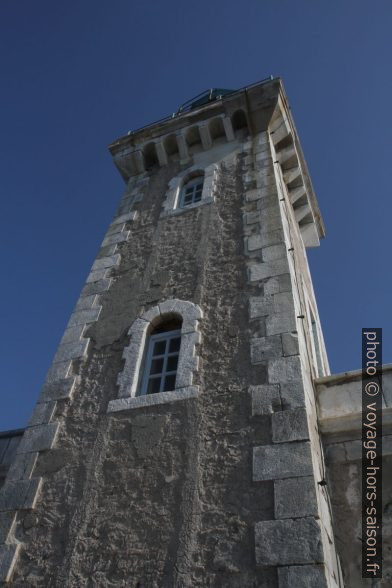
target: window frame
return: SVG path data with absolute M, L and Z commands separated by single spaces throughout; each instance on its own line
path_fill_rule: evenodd
M 179 202 L 179 208 L 183 209 L 199 203 L 203 200 L 202 199 L 205 176 L 200 174 L 201 175 L 188 179 L 190 180 L 186 181 L 182 187 Z M 191 196 L 191 201 L 185 204 L 185 199 L 189 196 Z M 192 189 L 192 192 L 188 195 L 187 192 Z M 196 197 L 197 193 L 198 195 L 197 200 Z
M 160 387 L 159 391 L 154 393 L 160 393 L 169 391 L 171 390 L 164 390 L 164 383 L 167 376 L 173 375 L 177 376 L 178 366 L 178 361 L 180 356 L 181 346 L 181 329 L 166 331 L 150 335 L 146 342 L 146 355 L 144 363 L 142 376 L 138 396 L 148 395 L 147 391 L 150 379 L 156 379 L 160 378 Z M 152 363 L 153 359 L 160 359 L 163 358 L 163 366 L 162 371 L 156 374 L 151 374 Z M 165 351 L 164 354 L 154 355 L 153 351 L 156 343 L 162 341 L 166 341 Z M 179 337 L 180 340 L 180 345 L 177 351 L 173 352 L 170 352 L 168 342 Z M 177 365 L 175 370 L 167 370 L 167 361 L 169 357 L 173 357 L 177 356 Z M 175 384 L 174 382 L 173 391 L 175 388 Z
M 201 334 L 198 328 L 199 323 L 203 318 L 203 313 L 201 308 L 193 302 L 176 299 L 170 299 L 162 302 L 146 311 L 134 321 L 128 331 L 130 338 L 129 345 L 123 350 L 124 368 L 117 376 L 118 391 L 117 398 L 109 401 L 107 412 L 114 413 L 149 406 L 187 400 L 198 396 L 201 391 L 199 385 L 193 383 L 193 377 L 199 368 L 198 346 L 201 341 Z M 181 342 L 174 390 L 152 394 L 138 396 L 138 389 L 143 372 L 143 364 L 147 342 L 150 334 L 162 323 L 173 318 L 182 320 L 181 331 Z

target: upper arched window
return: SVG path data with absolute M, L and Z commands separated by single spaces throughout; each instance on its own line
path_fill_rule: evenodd
M 169 391 L 175 389 L 177 369 L 181 343 L 181 332 L 182 320 L 177 319 L 173 319 L 160 324 L 151 331 L 146 343 L 146 350 L 144 362 L 144 366 L 139 393 L 139 395 L 152 394 Z
M 186 207 L 201 201 L 202 197 L 204 178 L 204 176 L 200 175 L 188 180 L 183 186 L 181 191 L 180 200 L 180 208 Z

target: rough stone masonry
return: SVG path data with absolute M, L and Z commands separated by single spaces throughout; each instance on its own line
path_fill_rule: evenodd
M 125 191 L 68 324 L 39 399 L 0 494 L 0 580 L 16 587 L 213 587 L 318 588 L 343 586 L 332 526 L 328 488 L 324 485 L 325 465 L 316 415 L 315 378 L 330 374 L 306 256 L 306 247 L 317 246 L 324 229 L 281 80 L 275 79 L 220 96 L 121 138 L 109 147 L 125 183 Z M 139 397 L 138 393 L 147 342 L 152 329 L 166 319 L 182 320 L 180 360 L 174 390 Z M 179 205 L 182 187 L 191 177 L 203 177 L 202 199 L 188 206 Z

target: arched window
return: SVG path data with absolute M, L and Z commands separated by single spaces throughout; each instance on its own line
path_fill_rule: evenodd
M 177 369 L 181 343 L 181 332 L 182 320 L 176 319 L 172 319 L 161 323 L 153 329 L 147 339 L 143 370 L 139 391 L 139 395 L 151 394 L 173 390 L 175 389 Z
M 179 158 L 179 152 L 176 135 L 172 134 L 165 138 L 164 144 L 166 153 L 169 159 L 174 159 L 174 160 Z
M 145 168 L 147 171 L 152 169 L 155 167 L 159 166 L 159 163 L 156 151 L 156 147 L 154 142 L 151 142 L 146 145 L 143 150 L 143 154 L 144 164 Z
M 217 117 L 213 119 L 212 119 L 209 124 L 209 129 L 211 137 L 213 143 L 218 142 L 224 140 L 226 140 L 226 136 L 224 128 L 223 121 L 221 117 Z
M 179 204 L 180 208 L 183 208 L 199 202 L 201 201 L 202 197 L 204 178 L 202 175 L 198 175 L 198 176 L 190 178 L 183 186 L 181 192 Z
M 234 132 L 240 131 L 247 132 L 248 128 L 246 116 L 244 111 L 240 109 L 234 112 L 231 118 L 232 125 Z
M 117 380 L 119 387 L 118 398 L 110 401 L 108 407 L 109 413 L 145 406 L 193 398 L 199 394 L 199 387 L 193 384 L 193 376 L 199 366 L 197 348 L 200 341 L 200 334 L 198 324 L 203 315 L 199 306 L 191 302 L 175 299 L 171 299 L 160 303 L 143 314 L 135 320 L 129 330 L 130 342 L 123 354 L 125 365 Z

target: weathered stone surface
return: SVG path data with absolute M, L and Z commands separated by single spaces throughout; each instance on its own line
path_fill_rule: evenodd
M 279 385 L 260 385 L 258 386 L 249 386 L 249 392 L 251 393 L 252 405 L 252 416 L 271 414 L 276 411 L 281 409 L 281 402 L 279 390 Z
M 279 588 L 328 588 L 325 574 L 326 572 L 324 566 L 320 565 L 305 565 L 301 566 L 278 567 L 279 584 Z
M 313 473 L 310 447 L 310 443 L 306 441 L 292 443 L 285 443 L 269 446 L 262 446 L 253 448 L 253 480 L 258 481 L 273 480 L 301 476 L 309 476 Z
M 294 313 L 294 309 L 292 305 L 288 310 L 289 311 L 273 314 L 267 317 L 266 321 L 266 325 L 267 335 L 274 335 L 287 332 L 292 331 L 296 329 L 296 321 Z
M 129 231 L 124 231 L 116 233 L 106 236 L 102 243 L 103 246 L 107 246 L 107 245 L 120 243 L 127 240 L 129 235 Z
M 253 297 L 253 296 L 249 298 L 249 310 L 250 318 L 252 319 L 260 317 L 266 316 L 274 312 L 274 301 L 272 296 L 261 296 Z
M 194 386 L 189 386 L 189 387 L 157 394 L 152 394 L 134 397 L 120 398 L 109 402 L 108 411 L 109 413 L 114 412 L 118 412 L 131 409 L 162 404 L 166 404 L 171 402 L 185 400 L 191 398 L 196 398 L 200 392 L 198 387 Z
M 87 353 L 87 349 L 89 344 L 89 339 L 83 339 L 80 341 L 76 341 L 68 343 L 62 343 L 59 347 L 56 353 L 54 360 L 59 362 L 77 358 L 82 357 Z
M 94 308 L 86 310 L 77 311 L 72 314 L 67 327 L 71 327 L 77 325 L 93 322 L 98 319 L 101 309 L 99 306 L 98 308 Z
M 297 519 L 290 519 L 279 521 L 265 521 L 257 523 L 255 527 L 256 557 L 256 564 L 262 566 L 302 564 L 323 562 L 323 558 L 320 529 L 316 520 L 312 517 Z
M 292 478 L 274 481 L 275 519 L 296 518 L 310 516 L 318 516 L 316 495 L 314 477 L 310 477 Z
M 93 264 L 92 269 L 94 271 L 112 267 L 113 266 L 118 265 L 120 261 L 120 254 L 115 254 L 117 255 L 113 255 L 97 259 L 96 260 Z
M 299 352 L 298 339 L 298 335 L 295 331 L 295 333 L 283 333 L 282 338 L 283 354 L 286 356 L 297 355 Z
M 10 531 L 12 527 L 16 517 L 16 512 L 10 511 L 4 511 L 0 513 L 0 545 L 6 541 Z
M 251 339 L 250 343 L 251 359 L 252 363 L 256 363 L 264 361 L 271 358 L 278 357 L 282 357 L 282 345 L 280 335 L 275 335 L 277 336 L 265 337 Z
M 289 271 L 287 259 L 280 259 L 275 261 L 260 263 L 256 263 L 252 264 L 249 268 L 250 281 L 255 281 L 265 279 L 271 277 L 277 276 L 281 274 L 285 274 Z
M 272 383 L 283 383 L 300 381 L 302 377 L 301 366 L 300 360 L 298 356 L 293 356 L 269 361 L 268 369 L 269 381 Z
M 306 406 L 305 405 L 305 400 L 303 383 L 300 380 L 296 382 L 288 382 L 280 384 L 280 391 L 282 402 L 282 406 L 283 410 L 288 410 Z
M 272 437 L 274 442 L 278 443 L 308 439 L 309 437 L 308 425 L 306 411 L 304 408 L 298 408 L 294 410 L 284 410 L 272 416 Z
M 35 407 L 32 415 L 29 422 L 29 427 L 38 426 L 36 425 L 44 424 L 49 422 L 53 414 L 55 407 L 55 402 L 40 402 L 42 403 L 37 403 Z
M 251 235 L 247 238 L 247 251 L 253 251 L 258 250 L 264 248 L 269 248 L 269 246 L 273 246 L 282 243 L 283 239 L 283 232 L 280 230 L 276 230 L 269 233 L 263 233 Z M 268 260 L 264 258 L 264 262 Z
M 0 545 L 0 581 L 4 582 L 8 582 L 11 577 L 14 565 L 20 548 L 20 544 L 12 544 L 10 545 Z
M 17 449 L 17 453 L 25 453 L 46 450 L 51 448 L 55 440 L 59 424 L 56 422 L 27 428 Z
M 76 380 L 77 379 L 73 376 L 56 381 L 50 382 L 45 384 L 41 393 L 40 402 L 47 402 L 53 400 L 65 399 L 71 397 L 75 386 Z
M 2 488 L 0 494 L 0 511 L 12 511 L 22 509 L 32 508 L 34 504 L 41 482 L 41 478 L 33 478 L 28 480 L 15 481 L 7 481 L 5 485 Z
M 12 481 L 26 480 L 30 477 L 34 469 L 38 455 L 38 452 L 32 452 L 26 453 L 17 454 L 11 465 L 7 475 L 7 480 Z
M 88 296 L 94 294 L 99 294 L 108 290 L 112 282 L 111 278 L 104 278 L 104 279 L 90 283 L 85 285 L 81 293 L 81 296 Z
M 275 245 L 271 245 L 263 248 L 262 253 L 263 261 L 266 262 L 272 261 L 278 259 L 282 259 L 286 258 L 287 254 L 286 246 L 283 244 L 277 244 Z

